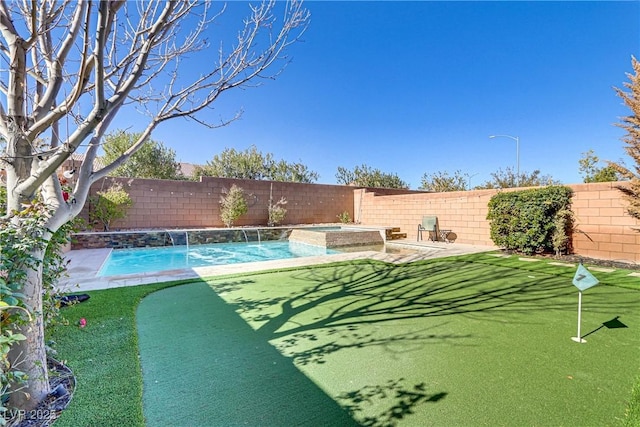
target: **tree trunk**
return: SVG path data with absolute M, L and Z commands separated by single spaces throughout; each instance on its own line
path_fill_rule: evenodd
M 50 391 L 46 359 L 46 354 L 44 334 L 43 304 L 42 291 L 43 287 L 42 280 L 42 263 L 39 261 L 37 269 L 27 271 L 27 280 L 22 291 L 25 297 L 24 302 L 33 312 L 32 321 L 20 326 L 16 332 L 22 333 L 27 339 L 13 344 L 9 354 L 9 359 L 13 367 L 28 374 L 28 383 L 26 387 L 15 392 L 10 395 L 10 406 L 25 410 L 33 409 L 47 396 Z M 37 259 L 42 262 L 44 255 L 44 250 L 37 250 L 31 254 Z

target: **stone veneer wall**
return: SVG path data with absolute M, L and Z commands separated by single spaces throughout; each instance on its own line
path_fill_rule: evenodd
M 216 243 L 243 242 L 247 241 L 252 242 L 274 240 L 286 240 L 293 228 L 232 228 L 230 229 L 188 230 L 158 230 L 123 232 L 103 232 L 77 233 L 72 236 L 71 249 L 85 249 L 108 248 L 120 249 L 125 248 L 154 247 L 173 246 L 169 233 L 174 234 L 187 233 L 189 245 L 194 245 Z
M 71 250 L 82 249 L 113 248 L 121 249 L 122 248 L 147 247 L 159 247 L 172 245 L 168 235 L 165 231 L 150 231 L 146 232 L 115 232 L 77 233 L 71 236 Z

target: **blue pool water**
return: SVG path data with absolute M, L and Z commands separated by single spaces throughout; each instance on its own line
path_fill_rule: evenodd
M 248 243 L 224 243 L 204 245 L 164 247 L 160 248 L 142 248 L 113 250 L 100 270 L 98 276 L 107 276 L 131 274 L 198 267 L 283 259 L 340 253 L 335 250 L 293 242 L 283 241 L 267 241 L 259 244 L 254 242 Z

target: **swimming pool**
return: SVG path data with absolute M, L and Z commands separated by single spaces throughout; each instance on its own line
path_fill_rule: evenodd
M 113 250 L 98 273 L 99 277 L 152 272 L 208 266 L 304 257 L 340 253 L 339 251 L 295 242 L 281 241 L 267 241 L 259 244 L 254 242 L 248 243 L 223 243 L 189 246 L 174 246 L 154 248 L 117 249 Z

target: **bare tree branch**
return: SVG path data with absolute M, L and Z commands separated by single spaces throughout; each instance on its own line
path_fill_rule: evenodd
M 167 120 L 182 117 L 210 127 L 223 126 L 238 118 L 240 114 L 214 123 L 200 112 L 213 107 L 220 95 L 230 89 L 258 85 L 262 80 L 276 77 L 287 64 L 286 50 L 302 36 L 308 24 L 309 14 L 299 0 L 284 2 L 269 0 L 253 6 L 236 36 L 220 42 L 217 54 L 208 53 L 208 26 L 222 15 L 226 7 L 211 11 L 211 0 L 114 0 L 97 2 L 88 0 L 0 0 L 0 135 L 2 139 L 0 158 L 7 185 L 7 211 L 18 210 L 38 194 L 48 209 L 43 239 L 47 239 L 66 222 L 78 215 L 87 199 L 91 185 L 131 158 L 149 139 L 153 131 Z M 25 303 L 39 310 L 33 323 L 20 327 L 20 332 L 30 336 L 18 351 L 28 356 L 26 371 L 29 381 L 26 391 L 31 398 L 11 396 L 11 404 L 22 409 L 31 409 L 48 394 L 48 387 L 42 316 L 42 272 L 32 268 L 27 273 L 31 280 L 29 290 L 25 292 Z M 99 170 L 93 170 L 102 138 L 117 115 L 134 107 L 146 113 L 146 126 L 133 146 L 114 161 Z M 75 204 L 66 202 L 56 172 L 63 162 L 86 146 L 71 198 L 76 200 Z M 45 251 L 33 249 L 33 259 L 42 261 Z M 19 225 L 24 219 L 15 214 L 11 219 Z M 199 73 L 188 67 L 197 60 Z M 279 20 L 274 11 L 283 12 Z
M 57 54 L 53 57 L 51 38 L 51 33 L 46 30 L 41 38 L 41 46 L 47 65 L 48 76 L 47 86 L 47 90 L 45 94 L 34 111 L 34 118 L 37 120 L 45 112 L 49 111 L 54 103 L 63 83 L 62 67 L 66 60 L 71 48 L 83 26 L 88 32 L 89 6 L 85 0 L 78 0 L 68 33 L 64 39 Z M 78 76 L 78 82 L 82 82 L 82 73 L 83 67 Z M 82 58 L 86 59 L 86 47 Z M 43 23 L 45 26 L 49 23 Z

